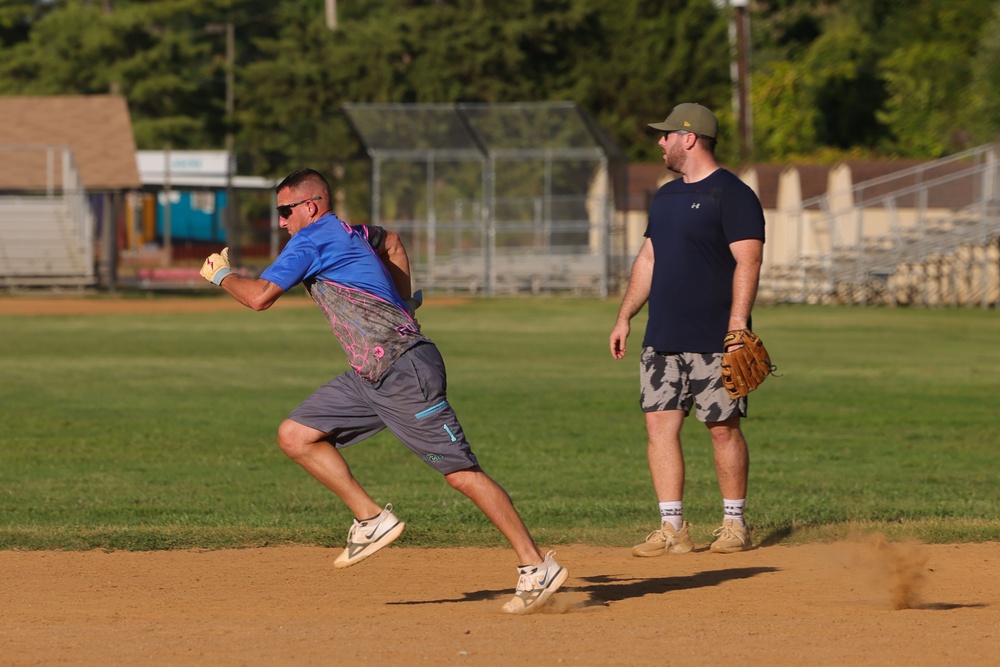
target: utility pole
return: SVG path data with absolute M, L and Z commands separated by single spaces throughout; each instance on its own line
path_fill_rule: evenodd
M 168 265 L 172 264 L 172 241 L 171 180 L 171 145 L 168 141 L 164 148 L 164 166 L 163 189 L 162 193 L 164 200 L 163 233 L 163 251 L 165 259 L 165 263 Z
M 205 27 L 206 32 L 217 34 L 224 33 L 226 38 L 226 51 L 225 62 L 226 74 L 225 81 L 226 89 L 225 98 L 226 116 L 225 120 L 226 130 L 225 140 L 226 162 L 225 188 L 226 194 L 226 205 L 223 219 L 226 236 L 226 243 L 229 248 L 230 261 L 235 266 L 239 266 L 241 261 L 241 244 L 239 222 L 236 212 L 234 197 L 233 179 L 236 169 L 236 159 L 234 147 L 235 99 L 234 81 L 235 75 L 235 25 L 232 21 L 221 24 L 210 24 Z
M 338 27 L 337 16 L 337 0 L 326 0 L 325 4 L 326 12 L 326 18 L 327 28 L 331 31 L 336 31 Z
M 233 185 L 233 179 L 236 169 L 236 161 L 233 129 L 235 121 L 235 93 L 234 89 L 235 63 L 235 31 L 234 22 L 226 22 L 226 145 L 227 159 L 226 190 L 227 202 L 226 211 L 227 223 L 226 228 L 233 265 L 241 266 L 241 250 L 240 227 L 235 204 L 235 197 Z
M 752 156 L 752 117 L 749 98 L 749 47 L 748 43 L 749 23 L 746 8 L 750 0 L 731 0 L 731 4 L 734 10 L 734 20 L 736 43 L 736 100 L 740 153 L 743 162 L 748 162 Z

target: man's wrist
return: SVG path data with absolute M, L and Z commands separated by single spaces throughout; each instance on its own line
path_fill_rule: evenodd
M 229 268 L 222 268 L 213 276 L 212 281 L 215 285 L 221 286 L 223 279 L 228 276 L 232 274 L 232 270 Z

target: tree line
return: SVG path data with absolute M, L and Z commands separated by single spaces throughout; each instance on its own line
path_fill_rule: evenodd
M 675 102 L 697 101 L 716 110 L 723 128 L 720 157 L 728 163 L 740 162 L 732 69 L 736 53 L 732 33 L 733 7 L 720 0 L 339 0 L 335 28 L 329 25 L 326 0 L 6 0 L 0 3 L 0 95 L 122 94 L 127 99 L 140 149 L 220 149 L 232 135 L 241 172 L 277 177 L 302 164 L 327 165 L 357 148 L 339 111 L 343 103 L 412 103 L 573 101 L 587 111 L 633 161 L 657 161 L 661 154 L 645 124 L 662 119 Z M 994 140 L 1000 130 L 1000 2 L 991 0 L 754 0 L 749 3 L 749 96 L 752 113 L 752 161 L 830 160 L 847 155 L 933 158 Z M 233 114 L 227 113 L 227 73 L 232 75 Z M 235 42 L 227 49 L 226 26 Z

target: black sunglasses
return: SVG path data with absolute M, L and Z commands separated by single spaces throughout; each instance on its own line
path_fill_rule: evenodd
M 279 215 L 282 219 L 286 219 L 290 217 L 292 213 L 292 209 L 302 204 L 310 201 L 321 200 L 322 196 L 314 196 L 314 197 L 290 204 L 277 206 L 276 209 Z

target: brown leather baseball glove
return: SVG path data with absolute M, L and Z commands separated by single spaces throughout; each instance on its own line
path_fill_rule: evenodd
M 723 356 L 721 367 L 723 383 L 732 399 L 743 397 L 760 385 L 769 374 L 773 373 L 776 369 L 772 364 L 768 353 L 759 337 L 749 330 L 728 331 L 724 339 Z

